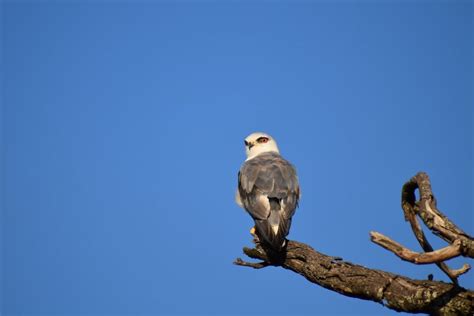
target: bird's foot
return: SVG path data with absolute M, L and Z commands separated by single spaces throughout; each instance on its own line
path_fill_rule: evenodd
M 253 239 L 253 243 L 257 245 L 258 244 L 260 243 L 258 236 L 257 236 L 255 227 L 252 227 L 250 230 L 250 234 L 252 235 Z
M 256 231 L 255 226 L 250 229 L 250 233 L 252 236 L 256 236 Z

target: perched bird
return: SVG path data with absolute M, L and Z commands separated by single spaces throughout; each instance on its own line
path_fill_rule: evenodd
M 258 132 L 250 135 L 244 140 L 247 158 L 241 167 L 238 176 L 238 189 L 236 195 L 236 202 L 250 214 L 256 225 L 251 230 L 252 235 L 256 234 L 259 241 L 264 243 L 275 251 L 280 252 L 285 245 L 287 236 L 289 232 L 292 218 L 298 205 L 300 194 L 298 180 L 295 168 L 279 154 L 277 143 L 270 135 Z

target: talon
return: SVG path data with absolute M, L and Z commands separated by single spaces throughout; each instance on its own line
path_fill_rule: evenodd
M 250 230 L 250 234 L 252 235 L 253 239 L 253 243 L 255 244 L 259 244 L 260 242 L 260 241 L 256 233 L 256 231 L 255 227 L 252 227 Z
M 252 227 L 250 230 L 250 234 L 255 237 L 256 236 L 256 232 L 255 227 Z

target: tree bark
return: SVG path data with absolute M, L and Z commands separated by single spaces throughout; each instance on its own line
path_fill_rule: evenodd
M 286 269 L 291 270 L 303 276 L 309 281 L 325 288 L 347 296 L 377 302 L 392 310 L 410 313 L 425 313 L 433 315 L 474 315 L 474 292 L 463 288 L 455 284 L 426 280 L 415 280 L 402 276 L 383 271 L 368 268 L 344 261 L 337 257 L 332 257 L 318 252 L 306 244 L 295 241 L 288 241 L 284 257 L 276 261 L 268 256 L 266 252 L 259 244 L 254 248 L 244 248 L 244 253 L 252 258 L 264 261 L 259 263 L 248 263 L 239 258 L 233 263 L 238 265 L 247 266 L 258 269 L 270 265 L 280 266 Z

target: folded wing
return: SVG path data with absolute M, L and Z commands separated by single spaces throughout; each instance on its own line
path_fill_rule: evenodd
M 289 232 L 291 224 L 291 219 L 295 212 L 299 198 L 299 186 L 297 176 L 294 167 L 277 153 L 269 152 L 257 156 L 245 162 L 240 170 L 238 188 L 240 199 L 244 207 L 254 220 L 256 225 L 257 234 L 259 238 L 268 244 L 274 249 L 278 251 L 284 246 L 285 239 Z

